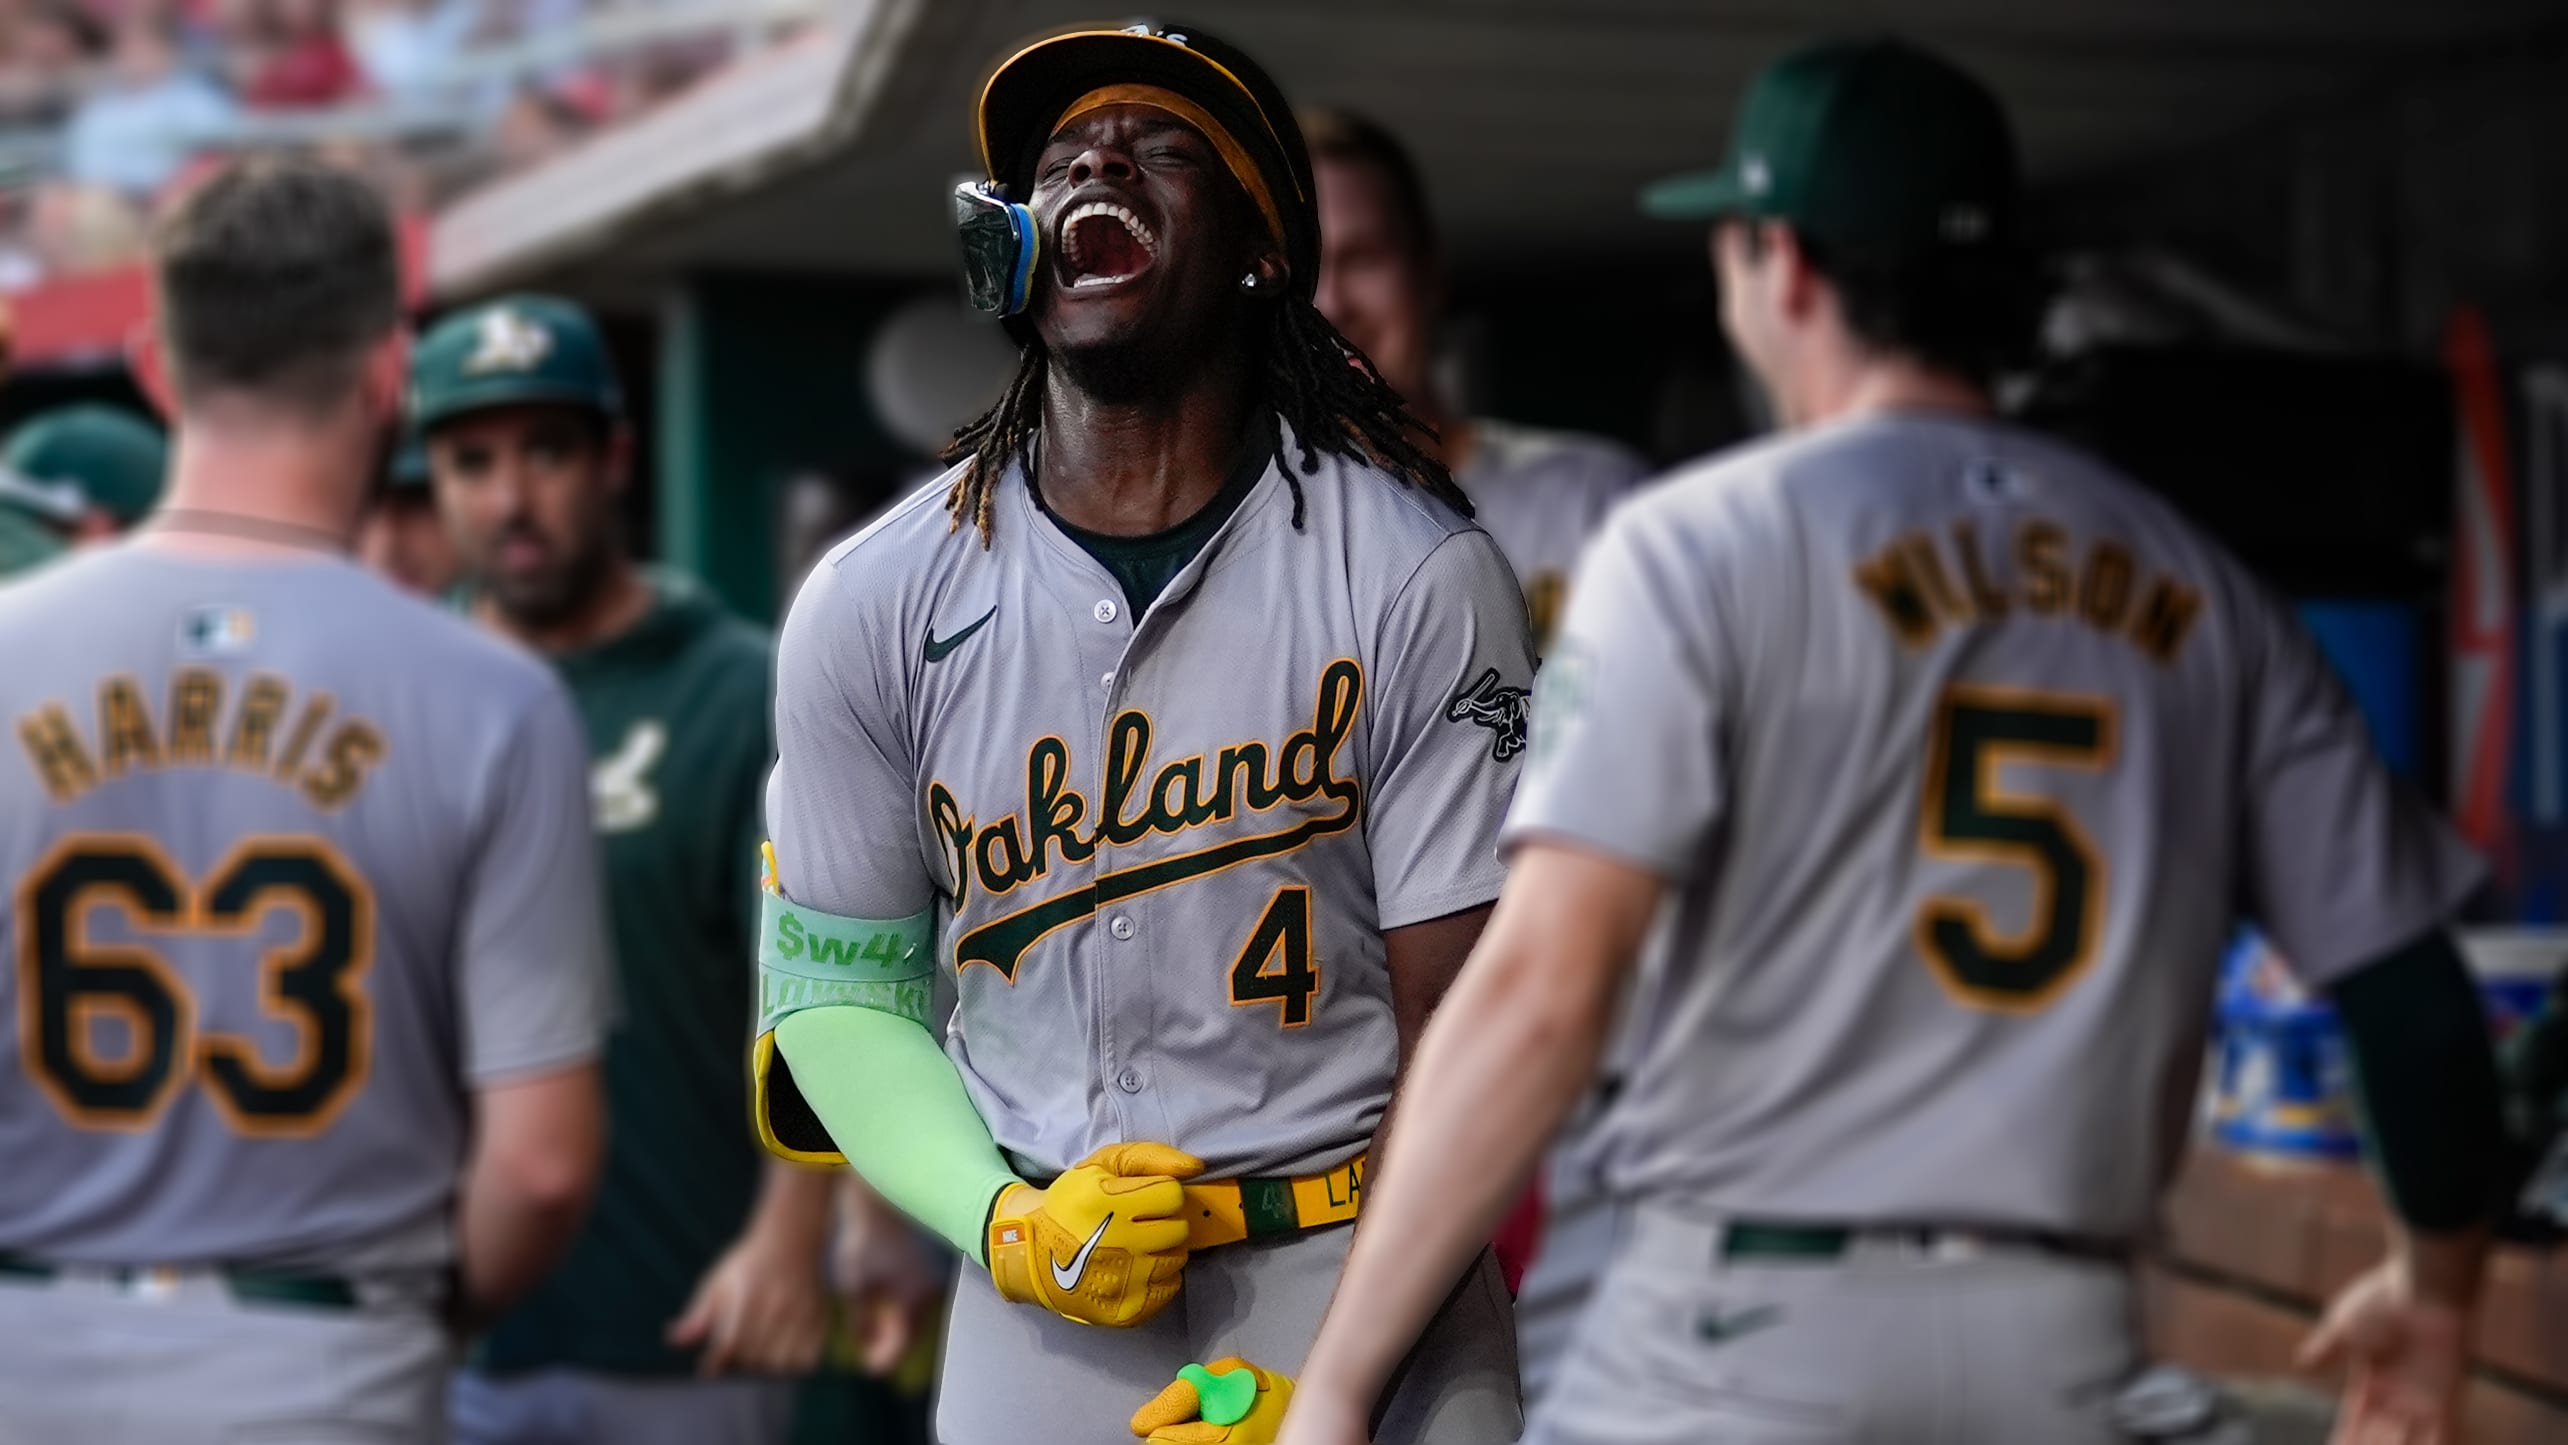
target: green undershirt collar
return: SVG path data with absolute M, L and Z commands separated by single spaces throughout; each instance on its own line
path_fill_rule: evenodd
M 1273 453 L 1272 419 L 1251 422 L 1237 459 L 1219 492 L 1193 515 L 1171 527 L 1153 533 L 1135 536 L 1099 533 L 1068 522 L 1047 505 L 1032 467 L 1027 472 L 1030 492 L 1038 508 L 1050 522 L 1114 576 L 1137 620 L 1249 496 L 1264 474 Z

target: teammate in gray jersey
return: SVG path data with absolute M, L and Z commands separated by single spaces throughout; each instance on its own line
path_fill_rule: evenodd
M 1437 433 L 1435 449 L 1473 505 L 1474 517 L 1505 553 L 1524 590 L 1538 651 L 1547 644 L 1560 618 L 1580 550 L 1612 509 L 1649 470 L 1638 454 L 1602 438 L 1462 415 L 1446 401 L 1436 379 L 1447 286 L 1445 264 L 1421 174 L 1404 146 L 1380 125 L 1357 115 L 1324 110 L 1305 114 L 1322 232 L 1322 266 L 1315 303 L 1325 317 L 1370 358 L 1383 377 Z
M 1407 149 L 1379 124 L 1347 112 L 1316 111 L 1302 118 L 1313 156 L 1322 235 L 1322 272 L 1315 303 L 1332 324 L 1364 349 L 1391 385 L 1437 430 L 1440 449 L 1483 526 L 1506 553 L 1523 589 L 1538 652 L 1547 645 L 1559 621 L 1580 549 L 1647 471 L 1640 456 L 1600 438 L 1463 416 L 1442 401 L 1435 376 L 1448 277 L 1423 179 Z M 1540 1173 L 1538 1186 L 1500 1229 L 1495 1246 L 1514 1286 L 1523 1380 L 1528 1401 L 1539 1398 L 1608 1255 L 1612 1217 L 1600 1175 L 1605 1141 L 1597 1128 L 1572 1128 Z
M 1493 924 L 1421 1048 L 1383 1180 L 1283 1433 L 1291 1445 L 1359 1442 L 1372 1398 L 1594 1069 L 1618 987 L 1664 903 L 1669 919 L 1643 968 L 1653 1004 L 1614 1122 L 1610 1181 L 1630 1212 L 1614 1264 L 1527 1439 L 1538 1442 L 2106 1442 L 2140 1437 L 2114 1406 L 2139 1365 L 2128 1257 L 2183 1146 L 2222 943 L 2241 906 L 2343 1013 L 2400 1226 L 2391 1259 L 2343 1297 L 2313 1352 L 2353 1357 L 2344 1439 L 2447 1441 L 2501 1151 L 2493 1068 L 2477 995 L 2440 923 L 2481 875 L 2476 861 L 2378 764 L 2357 714 L 2288 610 L 2171 510 L 2089 458 L 1992 421 L 1984 380 L 2014 335 L 2005 249 L 2016 171 L 2004 114 L 1977 82 L 1914 48 L 1878 41 L 1815 46 L 1778 62 L 1749 91 L 1725 169 L 1654 190 L 1654 210 L 1712 218 L 1727 330 L 1793 433 L 1687 470 L 1619 511 L 1591 551 L 1539 691 L 1531 764 L 1507 825 L 1512 872 Z
M 1008 60 L 981 99 L 987 171 L 1029 209 L 995 218 L 1040 234 L 1022 370 L 1004 401 L 960 438 L 961 465 L 824 560 L 796 600 L 779 645 L 778 765 L 768 792 L 776 871 L 766 939 L 761 1124 L 789 1152 L 845 1156 L 883 1193 L 971 1256 L 947 1339 L 937 1428 L 948 1445 L 1268 1440 L 1361 1208 L 1365 1158 L 1388 1114 L 1401 1059 L 1477 934 L 1500 879 L 1494 833 L 1520 757 L 1532 657 L 1514 580 L 1391 394 L 1309 304 L 1318 253 L 1307 160 L 1289 111 L 1253 63 L 1201 32 L 1145 29 L 1056 36 Z M 1513 1438 L 1520 1425 L 1507 1302 L 1485 1248 L 1431 1323 L 1384 1420 L 1389 1439 L 1463 1445 Z M 939 969 L 960 995 L 940 1051 L 925 1023 Z
M 565 696 L 542 666 L 366 574 L 343 555 L 404 384 L 395 240 L 385 207 L 358 179 L 310 164 L 253 162 L 206 182 L 170 217 L 156 242 L 157 328 L 146 379 L 181 420 L 166 506 L 143 531 L 0 592 L 0 702 L 14 747 L 0 774 L 0 1068 L 19 1081 L 0 1123 L 0 1440 L 170 1445 L 282 1439 L 437 1442 L 454 1323 L 486 1317 L 535 1282 L 571 1238 L 597 1167 L 602 1128 L 595 1071 L 606 979 L 582 735 Z

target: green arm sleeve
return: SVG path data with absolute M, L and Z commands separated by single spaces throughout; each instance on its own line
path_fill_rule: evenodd
M 2337 982 L 2329 993 L 2343 1024 L 2374 1156 L 2396 1214 L 2411 1227 L 2428 1232 L 2451 1232 L 2486 1223 L 2496 1214 L 2507 1185 L 2507 1140 L 2494 1055 L 2479 990 L 2446 933 L 2438 928 Z
M 1017 1181 L 966 1093 L 962 1079 L 929 1030 L 906 1018 L 857 1005 L 802 1009 L 776 1024 L 776 1042 L 804 1098 L 857 1173 L 882 1196 L 974 1260 L 985 1264 L 986 1224 L 997 1194 Z

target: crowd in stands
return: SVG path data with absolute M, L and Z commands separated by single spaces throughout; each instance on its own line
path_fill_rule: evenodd
M 150 214 L 207 161 L 245 148 L 286 144 L 319 149 L 375 173 L 404 209 L 416 210 L 496 172 L 526 167 L 684 88 L 769 32 L 727 21 L 713 0 L 0 0 L 0 292 L 20 291 L 55 276 L 121 265 L 138 257 Z M 576 41 L 587 21 L 648 8 L 673 22 L 584 53 Z

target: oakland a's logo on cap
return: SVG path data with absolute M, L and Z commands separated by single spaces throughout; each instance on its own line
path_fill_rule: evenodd
M 552 350 L 554 341 L 550 330 L 507 306 L 498 306 L 479 316 L 476 345 L 461 367 L 465 375 L 481 375 L 497 372 L 523 372 L 533 370 Z

